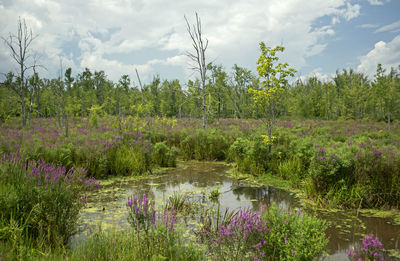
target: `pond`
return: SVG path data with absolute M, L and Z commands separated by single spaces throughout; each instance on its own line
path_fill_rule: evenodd
M 330 226 L 326 232 L 330 239 L 328 247 L 331 255 L 327 260 L 347 260 L 346 250 L 351 249 L 361 242 L 365 235 L 373 233 L 379 237 L 384 247 L 393 257 L 386 256 L 386 260 L 394 259 L 393 255 L 399 255 L 400 241 L 400 225 L 395 223 L 391 218 L 369 217 L 364 214 L 357 214 L 355 210 L 345 211 L 333 211 L 321 209 L 304 208 L 293 193 L 269 186 L 262 186 L 231 178 L 226 172 L 231 168 L 223 163 L 207 162 L 186 162 L 174 169 L 168 169 L 161 174 L 142 177 L 116 178 L 102 182 L 101 189 L 88 195 L 89 201 L 82 211 L 79 223 L 81 232 L 72 239 L 72 245 L 76 244 L 85 237 L 89 229 L 105 229 L 124 230 L 128 229 L 126 202 L 129 196 L 145 194 L 155 202 L 156 209 L 160 209 L 167 198 L 174 193 L 189 193 L 191 198 L 203 198 L 208 196 L 210 192 L 216 189 L 220 192 L 219 201 L 221 209 L 235 210 L 239 208 L 258 211 L 262 203 L 268 205 L 273 203 L 285 210 L 300 208 L 313 215 L 330 221 Z

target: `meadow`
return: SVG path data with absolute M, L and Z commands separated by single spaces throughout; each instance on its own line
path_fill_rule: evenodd
M 202 260 L 212 258 L 222 260 L 228 256 L 232 260 L 252 259 L 309 260 L 316 259 L 326 253 L 325 222 L 303 213 L 285 213 L 273 207 L 255 213 L 242 210 L 230 213 L 229 218 L 218 211 L 208 218 L 213 221 L 201 231 L 197 231 L 198 237 L 188 243 L 183 236 L 184 227 L 179 223 L 179 210 L 174 208 L 155 210 L 144 194 L 126 201 L 132 228 L 127 233 L 98 231 L 90 234 L 82 247 L 70 250 L 68 240 L 76 231 L 76 223 L 80 210 L 90 198 L 85 195 L 88 190 L 101 189 L 101 183 L 95 180 L 119 176 L 137 176 L 150 175 L 161 167 L 175 167 L 177 160 L 223 161 L 233 165 L 237 173 L 250 174 L 261 182 L 267 176 L 279 177 L 291 186 L 304 192 L 307 198 L 322 207 L 351 208 L 399 209 L 400 193 L 400 124 L 393 123 L 389 132 L 384 123 L 363 121 L 324 121 L 283 119 L 275 123 L 273 135 L 269 138 L 265 124 L 259 120 L 222 119 L 211 122 L 205 130 L 201 128 L 201 121 L 194 119 L 144 118 L 125 118 L 121 126 L 115 117 L 89 118 L 69 118 L 69 133 L 68 138 L 61 132 L 56 120 L 47 118 L 33 119 L 30 127 L 20 128 L 17 120 L 10 120 L 0 125 L 0 186 L 0 206 L 2 210 L 0 224 L 0 259 L 17 259 L 154 260 Z M 371 235 L 363 255 L 378 253 L 381 247 Z M 304 241 L 296 241 L 300 236 Z

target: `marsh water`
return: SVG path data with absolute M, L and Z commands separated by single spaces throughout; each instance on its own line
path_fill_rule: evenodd
M 237 210 L 239 208 L 258 211 L 262 203 L 268 205 L 273 203 L 285 210 L 300 208 L 304 211 L 329 221 L 331 225 L 326 232 L 330 239 L 328 247 L 331 255 L 325 259 L 330 260 L 348 260 L 345 251 L 359 245 L 365 235 L 373 233 L 378 236 L 387 252 L 386 260 L 396 260 L 395 255 L 399 256 L 400 242 L 400 225 L 395 223 L 391 218 L 374 217 L 354 211 L 339 211 L 317 210 L 303 206 L 293 193 L 269 186 L 262 186 L 230 177 L 226 172 L 231 168 L 225 164 L 209 162 L 186 162 L 176 168 L 167 170 L 158 174 L 149 176 L 145 178 L 119 178 L 103 181 L 101 189 L 88 195 L 89 200 L 85 208 L 81 211 L 80 224 L 80 233 L 72 239 L 73 245 L 85 237 L 89 230 L 104 229 L 124 230 L 128 229 L 126 204 L 128 197 L 145 193 L 155 204 L 158 209 L 162 207 L 163 203 L 174 193 L 184 193 L 193 198 L 203 199 L 217 188 L 220 193 L 219 202 L 221 209 Z

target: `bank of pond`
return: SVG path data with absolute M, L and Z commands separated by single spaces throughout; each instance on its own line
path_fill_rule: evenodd
M 308 260 L 320 259 L 333 260 L 389 260 L 399 258 L 400 224 L 399 206 L 400 202 L 400 126 L 393 124 L 390 132 L 385 130 L 385 124 L 348 121 L 338 122 L 295 121 L 288 120 L 275 123 L 273 136 L 266 135 L 265 127 L 259 121 L 226 119 L 217 121 L 204 130 L 197 128 L 200 124 L 192 119 L 143 119 L 116 129 L 113 118 L 105 118 L 95 125 L 84 119 L 71 119 L 68 138 L 64 136 L 54 120 L 38 119 L 28 128 L 20 129 L 11 122 L 1 124 L 0 145 L 2 156 L 0 164 L 0 258 L 6 260 L 12 259 L 121 260 Z

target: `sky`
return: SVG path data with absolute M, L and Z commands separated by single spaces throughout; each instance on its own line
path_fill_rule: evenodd
M 164 1 L 154 0 L 0 0 L 0 35 L 5 39 L 17 33 L 18 18 L 25 19 L 27 25 L 36 37 L 30 46 L 31 54 L 41 58 L 38 63 L 46 67 L 38 72 L 42 77 L 53 78 L 60 76 L 60 68 L 66 69 L 71 66 L 74 76 L 87 68 L 93 71 L 104 71 L 109 79 L 116 81 L 123 75 L 128 74 L 137 86 L 135 68 L 139 72 L 142 82 L 149 83 L 157 74 L 162 79 L 179 79 L 182 84 L 199 75 L 190 69 L 192 65 L 185 54 L 194 50 L 186 26 L 184 14 L 191 25 L 195 23 L 195 11 L 201 18 L 203 35 L 209 43 L 206 53 L 206 62 L 222 65 L 227 72 L 232 73 L 233 64 L 252 70 L 256 74 L 256 62 L 260 54 L 259 42 L 263 41 L 269 46 L 282 45 L 286 48 L 279 61 L 286 62 L 298 71 L 296 77 L 316 76 L 323 80 L 328 80 L 339 70 L 352 68 L 369 76 L 372 81 L 378 62 L 388 69 L 400 65 L 400 0 L 248 0 L 244 1 L 232 0 L 205 0 L 201 1 L 185 0 Z M 0 45 L 0 73 L 18 72 L 17 65 L 10 55 L 10 50 L 1 40 Z

